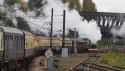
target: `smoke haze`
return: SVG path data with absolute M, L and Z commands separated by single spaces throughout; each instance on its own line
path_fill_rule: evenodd
M 70 29 L 77 28 L 78 31 L 79 29 L 80 38 L 89 38 L 87 39 L 91 40 L 92 43 L 96 43 L 97 41 L 101 39 L 101 35 L 100 30 L 95 21 L 92 21 L 88 23 L 87 21 L 83 21 L 82 18 L 76 10 L 70 10 L 68 7 L 68 3 L 64 4 L 60 1 L 62 0 L 47 0 L 47 4 L 44 7 L 43 11 L 45 15 L 44 18 L 42 15 L 36 18 L 33 18 L 34 14 L 34 12 L 30 11 L 29 11 L 26 13 L 18 9 L 17 10 L 15 13 L 16 13 L 16 16 L 24 18 L 29 24 L 32 28 L 32 29 L 37 28 L 37 30 L 40 30 L 46 33 L 48 33 L 50 28 L 49 22 L 50 24 L 51 20 L 51 9 L 54 8 L 54 19 L 53 30 L 54 34 L 58 34 L 57 30 L 58 31 L 63 29 L 63 11 L 66 10 L 66 34 L 67 32 L 67 31 L 70 27 Z

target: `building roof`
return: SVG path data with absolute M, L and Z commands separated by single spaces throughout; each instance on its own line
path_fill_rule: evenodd
M 18 34 L 22 34 L 24 33 L 20 30 L 19 29 L 10 27 L 0 26 L 0 28 L 2 28 L 3 29 L 5 33 L 11 33 Z

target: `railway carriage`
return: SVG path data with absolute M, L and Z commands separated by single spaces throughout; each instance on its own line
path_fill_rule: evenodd
M 34 35 L 34 49 L 38 47 L 39 47 L 39 41 L 40 41 L 38 37 Z
M 1 71 L 6 71 L 7 69 L 12 70 L 10 69 L 15 68 L 18 62 L 18 60 L 23 58 L 24 56 L 24 49 L 25 51 L 24 44 L 24 40 L 25 42 L 24 37 L 24 36 L 23 32 L 18 29 L 9 27 L 0 26 L 0 60 L 2 65 L 0 65 L 1 69 Z
M 72 44 L 73 46 L 72 41 L 72 40 L 67 38 L 65 40 L 65 47 L 68 48 L 72 48 Z
M 8 71 L 14 69 L 19 66 L 24 66 L 29 64 L 32 58 L 32 56 L 36 55 L 40 55 L 45 53 L 45 52 L 50 46 L 50 39 L 46 37 L 42 37 L 33 35 L 33 34 L 26 31 L 22 31 L 16 28 L 7 27 L 3 26 L 0 26 L 0 69 L 1 69 L 0 71 Z M 56 54 L 61 54 L 62 50 L 61 52 L 62 44 L 62 38 L 53 38 L 52 41 L 52 49 L 55 55 Z M 73 52 L 73 40 L 68 38 L 65 38 L 65 43 L 64 47 L 69 49 L 69 54 L 72 50 Z M 76 46 L 81 48 L 83 47 L 84 49 L 84 46 L 80 45 L 82 46 Z M 81 42 L 80 44 L 82 44 Z
M 38 41 L 38 47 L 35 48 L 34 51 L 35 54 L 40 54 L 38 55 L 43 54 L 44 54 L 46 50 L 50 47 L 50 39 L 46 37 L 40 37 L 40 36 L 36 38 L 40 39 Z M 62 43 L 62 39 L 60 38 L 53 38 L 52 41 L 52 52 L 53 50 L 54 54 L 57 54 L 61 53 Z M 65 44 L 65 48 L 67 48 L 71 49 L 72 47 L 72 40 L 67 38 L 66 37 Z
M 43 55 L 49 46 L 48 43 L 49 45 L 49 40 L 47 38 L 38 36 L 35 36 L 35 45 L 36 43 L 34 50 L 34 54 L 39 55 L 43 54 L 41 55 Z
M 34 48 L 35 46 L 34 39 L 35 41 L 34 36 L 33 34 L 26 31 L 23 31 L 25 35 L 25 57 L 29 57 L 33 55 L 34 55 Z
M 1 43 L 0 47 L 2 48 L 0 48 L 2 52 L 1 51 L 2 55 L 1 53 L 2 57 L 1 55 L 2 59 L 2 60 L 6 61 L 15 59 L 19 58 L 23 58 L 24 56 L 24 36 L 23 32 L 18 29 L 9 27 L 0 26 L 0 40 L 1 38 L 0 43 Z

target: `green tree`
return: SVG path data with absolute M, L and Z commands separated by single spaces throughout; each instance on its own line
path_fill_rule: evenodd
M 15 27 L 14 22 L 13 24 L 12 20 L 9 19 L 5 21 L 5 25 L 11 27 Z
M 47 1 L 45 0 L 29 0 L 28 4 L 29 10 L 35 11 L 36 15 L 37 16 L 38 16 L 42 13 L 44 12 L 42 12 L 45 4 L 47 4 Z
M 75 5 L 76 5 L 75 9 L 78 11 L 81 11 L 82 8 L 79 0 L 75 0 Z
M 47 1 L 45 0 L 29 0 L 28 3 L 29 9 L 31 10 L 38 9 L 42 7 L 46 4 L 47 4 Z
M 69 4 L 69 8 L 71 9 L 75 9 L 75 0 L 68 0 L 70 1 Z
M 20 4 L 21 8 L 20 6 L 21 10 L 22 10 L 26 12 L 28 8 L 28 4 L 24 2 L 22 1 L 24 0 L 5 0 L 5 4 L 8 4 L 6 5 L 11 6 L 15 4 Z
M 18 17 L 17 20 L 18 24 L 17 22 L 17 28 L 21 29 L 19 30 L 30 31 L 30 27 L 27 23 L 23 18 Z
M 14 5 L 16 3 L 20 4 L 19 3 L 22 1 L 20 0 L 5 0 L 5 3 L 10 6 Z
M 35 34 L 33 35 L 40 36 L 46 37 L 47 36 L 46 33 L 43 32 L 39 30 L 35 30 L 37 31 L 30 31 Z
M 82 9 L 82 11 L 89 12 L 96 12 L 97 11 L 96 6 L 94 2 L 91 1 L 93 0 L 83 0 Z
M 0 11 L 0 20 L 5 20 L 6 18 L 5 19 L 6 13 L 1 13 Z
M 21 7 L 19 8 L 25 12 L 28 10 L 28 4 L 24 2 L 21 2 Z
M 83 8 L 82 7 L 80 3 L 80 0 L 62 0 L 63 3 L 69 2 L 69 8 L 72 9 L 77 9 L 75 10 L 79 11 Z
M 60 0 L 64 3 L 66 3 L 68 1 L 66 0 Z

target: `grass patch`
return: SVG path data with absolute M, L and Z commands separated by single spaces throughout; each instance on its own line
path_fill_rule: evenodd
M 100 57 L 100 58 L 99 62 L 103 64 L 107 64 L 111 66 L 116 66 L 125 68 L 125 53 L 102 53 Z

